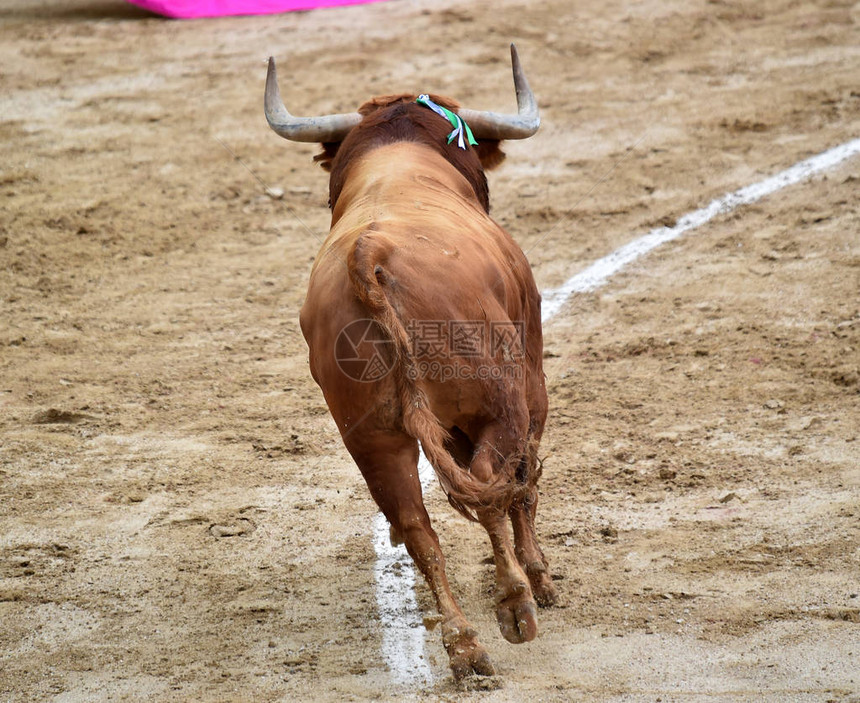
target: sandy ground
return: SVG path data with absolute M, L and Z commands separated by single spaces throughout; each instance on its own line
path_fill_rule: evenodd
M 114 1 L 6 0 L 0 14 L 0 701 L 275 701 L 279 700 L 598 701 L 859 701 L 860 686 L 860 163 L 858 159 L 716 220 L 638 261 L 596 293 L 576 296 L 546 328 L 550 404 L 539 527 L 561 595 L 561 606 L 540 612 L 540 636 L 531 645 L 509 646 L 495 627 L 487 537 L 453 513 L 434 486 L 427 499 L 448 556 L 451 582 L 502 675 L 501 689 L 463 692 L 454 687 L 437 631 L 426 635 L 432 681 L 400 686 L 382 658 L 374 588 L 373 503 L 342 445 L 309 372 L 297 320 L 311 260 L 327 227 L 326 175 L 310 162 L 317 147 L 285 143 L 267 129 L 261 108 L 266 56 L 279 57 L 283 93 L 296 114 L 350 110 L 371 95 L 407 90 L 447 93 L 476 109 L 513 109 L 506 44 L 515 39 L 543 111 L 544 126 L 534 139 L 507 145 L 508 161 L 490 177 L 494 214 L 523 245 L 541 288 L 551 287 L 625 242 L 733 190 L 860 135 L 860 4 L 835 0 L 541 2 L 417 0 L 270 17 L 171 22 Z M 433 611 L 423 583 L 416 596 L 426 615 Z M 284 190 L 283 199 L 267 197 L 263 184 Z

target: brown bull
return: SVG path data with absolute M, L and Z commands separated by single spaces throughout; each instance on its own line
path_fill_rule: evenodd
M 479 145 L 462 148 L 447 139 L 453 125 L 411 96 L 378 97 L 362 106 L 357 113 L 298 119 L 287 113 L 278 91 L 274 62 L 270 59 L 266 91 L 266 116 L 274 131 L 290 140 L 323 142 L 325 151 L 317 158 L 330 172 L 331 230 L 314 263 L 300 321 L 310 352 L 310 367 L 348 449 L 365 478 L 371 494 L 390 524 L 393 538 L 402 540 L 433 592 L 442 620 L 442 637 L 456 679 L 470 674 L 493 675 L 493 665 L 451 592 L 438 539 L 425 508 L 417 469 L 419 441 L 453 506 L 488 530 L 495 560 L 497 617 L 504 638 L 515 643 L 531 641 L 537 634 L 535 602 L 550 606 L 557 597 L 534 528 L 540 466 L 536 454 L 548 411 L 542 364 L 541 300 L 527 260 L 514 240 L 488 216 L 489 201 L 485 171 L 503 160 L 498 140 L 529 137 L 540 125 L 537 107 L 512 45 L 512 62 L 519 109 L 517 116 L 460 110 L 454 101 L 433 96 L 435 102 L 456 111 L 470 125 Z M 507 517 L 513 525 L 513 544 L 507 526 Z

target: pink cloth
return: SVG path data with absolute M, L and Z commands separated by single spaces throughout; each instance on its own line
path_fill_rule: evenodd
M 161 15 L 176 18 L 190 18 L 213 17 L 232 15 L 247 15 L 268 14 L 328 7 L 376 2 L 381 0 L 128 0 L 128 2 Z

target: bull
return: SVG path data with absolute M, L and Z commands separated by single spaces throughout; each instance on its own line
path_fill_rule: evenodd
M 309 348 L 310 373 L 321 389 L 344 444 L 363 475 L 373 499 L 388 520 L 393 541 L 402 541 L 431 589 L 440 615 L 442 639 L 455 678 L 494 675 L 493 664 L 451 591 L 440 544 L 425 507 L 417 467 L 420 443 L 452 506 L 468 519 L 479 522 L 489 535 L 495 566 L 495 607 L 501 634 L 512 643 L 530 642 L 537 634 L 537 605 L 550 606 L 558 597 L 534 529 L 541 469 L 538 452 L 548 408 L 542 363 L 541 299 L 525 255 L 509 234 L 490 217 L 486 171 L 502 162 L 501 140 L 529 138 L 540 127 L 539 111 L 513 44 L 511 54 L 518 112 L 510 115 L 464 109 L 448 97 L 400 95 L 373 98 L 351 113 L 302 118 L 290 115 L 280 96 L 274 59 L 269 60 L 264 109 L 270 128 L 289 141 L 322 143 L 324 151 L 316 158 L 330 173 L 331 228 L 313 264 L 299 323 Z

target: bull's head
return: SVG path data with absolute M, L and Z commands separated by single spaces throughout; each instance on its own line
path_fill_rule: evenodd
M 270 127 L 279 135 L 289 140 L 300 142 L 316 142 L 329 143 L 342 141 L 352 128 L 362 122 L 364 116 L 359 112 L 309 117 L 294 117 L 285 107 L 279 92 L 274 57 L 269 59 L 265 96 L 265 114 Z M 519 112 L 515 115 L 507 115 L 484 111 L 478 111 L 461 108 L 456 111 L 469 126 L 477 139 L 498 140 L 522 139 L 530 137 L 538 130 L 540 119 L 537 104 L 521 66 L 515 46 L 511 44 L 512 69 Z

